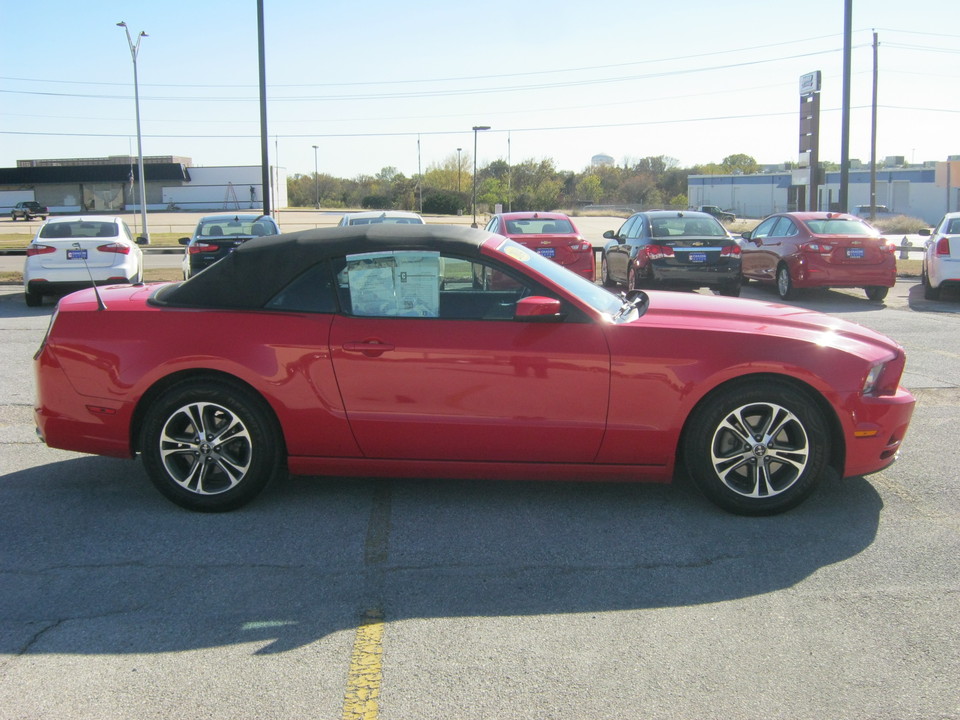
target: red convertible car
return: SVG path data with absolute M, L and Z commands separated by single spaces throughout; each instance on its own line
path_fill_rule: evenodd
M 800 503 L 824 476 L 860 476 L 892 464 L 910 421 L 915 399 L 899 385 L 906 357 L 898 345 L 878 333 L 830 316 L 771 303 L 689 294 L 634 291 L 620 297 L 503 236 L 461 227 L 377 225 L 313 230 L 253 240 L 186 282 L 85 289 L 61 299 L 35 360 L 38 432 L 50 447 L 120 457 L 140 456 L 154 485 L 171 500 L 192 510 L 224 511 L 246 504 L 277 474 L 493 479 L 669 481 L 678 471 L 688 472 L 707 496 L 728 511 L 771 515 Z

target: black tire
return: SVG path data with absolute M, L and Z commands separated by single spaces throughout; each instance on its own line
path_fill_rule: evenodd
M 601 282 L 604 287 L 609 288 L 616 287 L 617 283 L 611 279 L 607 259 L 604 253 L 601 258 Z
M 789 268 L 785 265 L 781 265 L 777 267 L 776 278 L 776 286 L 779 297 L 784 300 L 789 300 L 794 299 L 797 295 L 797 291 L 790 276 Z
M 921 282 L 923 289 L 925 299 L 934 301 L 939 300 L 940 294 L 940 288 L 935 288 L 931 286 L 925 267 L 924 269 L 923 267 L 921 277 Z
M 772 515 L 792 509 L 811 494 L 825 472 L 830 454 L 830 436 L 827 422 L 818 406 L 800 390 L 771 380 L 747 385 L 740 383 L 723 388 L 707 398 L 696 410 L 685 432 L 684 459 L 689 474 L 706 497 L 725 510 L 739 515 Z
M 741 293 L 741 282 L 720 286 L 717 291 L 721 296 L 732 297 L 739 297 Z
M 627 284 L 626 285 L 627 293 L 639 287 L 637 280 L 637 275 L 635 267 L 631 265 L 628 270 Z
M 877 302 L 882 302 L 887 296 L 889 288 L 881 286 L 869 286 L 864 288 L 867 297 L 870 301 Z
M 41 306 L 43 295 L 34 291 L 25 290 L 24 299 L 25 297 L 25 302 L 28 307 L 36 307 Z
M 280 471 L 282 463 L 282 443 L 271 412 L 262 399 L 244 388 L 214 380 L 185 382 L 174 386 L 159 397 L 146 413 L 141 439 L 141 449 L 144 465 L 152 482 L 168 499 L 187 509 L 204 512 L 219 512 L 233 510 L 253 500 Z M 206 433 L 196 431 L 203 424 Z

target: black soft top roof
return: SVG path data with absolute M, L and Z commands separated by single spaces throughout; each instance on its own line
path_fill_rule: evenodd
M 187 281 L 163 287 L 150 299 L 153 303 L 167 306 L 239 309 L 254 309 L 262 307 L 281 290 L 307 269 L 329 258 L 350 254 L 386 251 L 398 248 L 436 251 L 468 257 L 479 257 L 481 244 L 492 235 L 485 231 L 451 225 L 418 225 L 374 224 L 368 225 L 315 229 L 255 239 L 246 242 L 232 253 Z

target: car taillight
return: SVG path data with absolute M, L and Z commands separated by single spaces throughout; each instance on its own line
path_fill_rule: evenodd
M 581 252 L 592 251 L 592 245 L 590 242 L 579 240 L 581 241 L 571 242 L 569 247 L 575 252 Z
M 801 251 L 811 252 L 823 254 L 829 254 L 833 249 L 833 245 L 815 242 L 807 242 L 800 247 Z
M 219 250 L 219 246 L 212 244 L 196 244 L 188 247 L 188 252 L 191 254 L 196 254 L 210 252 L 215 252 Z
M 125 255 L 130 253 L 130 247 L 124 244 L 115 242 L 97 246 L 97 250 L 101 252 L 123 254 Z
M 675 256 L 673 247 L 661 245 L 647 245 L 645 251 L 649 260 L 656 260 L 668 257 L 673 257 Z
M 739 245 L 731 245 L 729 246 L 725 246 L 722 248 L 720 253 L 721 257 L 726 256 L 732 256 L 736 257 L 741 255 L 741 249 Z
M 950 256 L 950 246 L 949 237 L 944 236 L 937 240 L 935 248 L 935 254 L 938 256 Z
M 52 253 L 56 251 L 55 247 L 43 245 L 28 245 L 26 252 L 26 256 L 30 257 L 31 256 L 46 254 Z

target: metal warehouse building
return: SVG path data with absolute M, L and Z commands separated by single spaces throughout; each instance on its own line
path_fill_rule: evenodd
M 9 213 L 10 208 L 19 201 L 35 200 L 57 213 L 114 212 L 140 212 L 137 157 L 113 156 L 107 158 L 20 160 L 15 168 L 0 168 L 0 213 Z M 245 210 L 263 207 L 262 171 L 260 166 L 195 167 L 190 158 L 171 156 L 143 157 L 147 210 Z M 283 207 L 287 205 L 286 174 L 281 168 L 271 167 L 271 206 Z
M 801 209 L 805 206 L 803 199 L 808 191 L 809 169 L 778 171 L 746 175 L 692 175 L 688 177 L 688 201 L 691 206 L 714 205 L 731 210 L 741 217 L 763 217 L 771 213 Z M 885 206 L 894 213 L 920 218 L 933 225 L 947 212 L 960 210 L 960 160 L 951 159 L 945 162 L 928 163 L 921 167 L 885 168 L 876 171 L 876 204 Z M 854 210 L 858 205 L 870 205 L 870 170 L 856 170 L 849 173 L 848 195 L 849 205 L 845 210 Z M 824 182 L 819 187 L 818 208 L 840 210 L 834 206 L 839 196 L 840 171 L 825 172 Z

